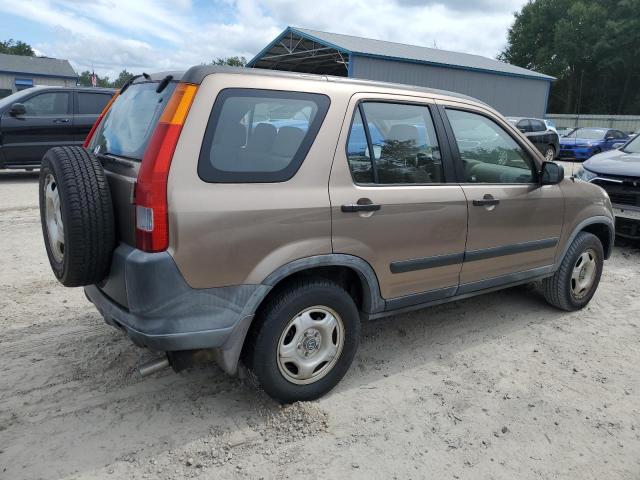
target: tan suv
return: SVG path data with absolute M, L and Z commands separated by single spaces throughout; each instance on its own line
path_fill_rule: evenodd
M 361 321 L 459 299 L 526 282 L 540 281 L 547 301 L 564 310 L 584 308 L 597 288 L 603 265 L 613 246 L 614 226 L 610 200 L 600 187 L 565 177 L 561 166 L 545 161 L 527 139 L 489 106 L 463 95 L 407 86 L 259 70 L 198 66 L 181 73 L 144 74 L 126 85 L 98 120 L 83 147 L 53 148 L 44 157 L 40 180 L 40 200 L 43 232 L 50 263 L 58 279 L 67 286 L 81 286 L 108 323 L 123 330 L 136 344 L 168 355 L 144 367 L 147 373 L 167 363 L 180 370 L 197 357 L 212 358 L 227 372 L 235 375 L 241 360 L 270 395 L 283 402 L 317 398 L 335 386 L 348 369 L 357 350 Z

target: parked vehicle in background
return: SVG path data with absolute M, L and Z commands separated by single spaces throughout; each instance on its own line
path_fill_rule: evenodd
M 557 134 L 558 132 L 559 137 L 565 136 L 569 134 L 574 130 L 575 130 L 575 127 L 557 127 L 556 130 Z
M 268 394 L 283 402 L 318 398 L 336 385 L 348 370 L 358 347 L 361 321 L 476 295 L 526 282 L 540 281 L 546 300 L 555 307 L 573 312 L 586 306 L 596 291 L 605 260 L 613 248 L 614 220 L 608 198 L 601 188 L 565 178 L 561 164 L 546 162 L 530 141 L 488 105 L 464 95 L 401 85 L 266 70 L 197 66 L 187 71 L 147 75 L 124 88 L 87 139 L 85 147 L 59 147 L 46 152 L 40 174 L 40 207 L 43 235 L 52 271 L 65 286 L 81 286 L 107 322 L 123 331 L 137 344 L 167 355 L 143 367 L 146 373 L 170 364 L 178 371 L 196 358 L 215 359 L 226 372 L 236 374 L 240 359 Z
M 60 87 L 38 86 L 17 92 L 0 100 L 0 168 L 38 168 L 44 154 L 52 147 L 66 145 L 81 145 L 101 112 L 115 93 L 113 89 L 75 87 L 71 88 Z
M 625 133 L 621 131 L 613 129 L 588 127 L 580 127 L 573 130 L 571 133 L 560 138 L 560 153 L 559 158 L 564 159 L 571 159 L 580 161 L 584 161 L 592 156 L 611 149 L 620 147 L 626 143 L 630 137 Z
M 560 149 L 559 137 L 556 131 L 548 127 L 544 120 L 535 118 L 507 117 L 507 120 L 525 135 L 544 156 L 547 161 L 551 161 L 555 159 Z
M 626 238 L 640 239 L 640 137 L 636 137 L 620 148 L 608 151 L 594 156 L 583 163 L 582 167 L 576 174 L 576 178 L 598 185 L 607 191 L 613 206 L 613 210 L 616 217 L 616 234 Z
M 629 134 L 629 136 L 630 138 L 634 138 L 638 136 L 640 134 L 640 130 L 634 132 Z
M 555 131 L 557 133 L 558 133 L 555 122 L 554 122 L 551 120 L 545 119 L 543 120 L 548 129 Z

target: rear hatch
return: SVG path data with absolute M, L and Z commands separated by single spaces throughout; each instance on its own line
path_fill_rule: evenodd
M 161 116 L 176 87 L 176 81 L 167 81 L 168 75 L 155 77 L 142 78 L 123 88 L 96 128 L 87 146 L 88 150 L 97 155 L 103 166 L 109 182 L 115 215 L 118 240 L 131 246 L 136 247 L 135 186 L 143 156 Z
M 137 244 L 136 209 L 136 189 L 145 156 L 150 149 L 156 130 L 178 84 L 174 78 L 181 75 L 160 74 L 152 76 L 144 76 L 123 87 L 119 94 L 98 120 L 93 132 L 89 134 L 88 141 L 85 145 L 88 150 L 95 154 L 102 163 L 110 188 L 116 225 L 117 243 L 128 245 L 135 248 Z M 125 276 L 126 249 L 117 249 L 114 255 L 109 275 L 98 286 L 107 296 L 125 308 L 129 308 Z

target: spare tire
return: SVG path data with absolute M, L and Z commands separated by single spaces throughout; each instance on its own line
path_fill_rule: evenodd
M 40 171 L 39 190 L 40 215 L 45 246 L 51 267 L 58 280 L 64 285 L 70 287 L 94 284 L 102 280 L 108 273 L 115 244 L 115 229 L 114 214 L 109 186 L 102 166 L 96 157 L 81 147 L 56 147 L 49 150 L 43 158 Z

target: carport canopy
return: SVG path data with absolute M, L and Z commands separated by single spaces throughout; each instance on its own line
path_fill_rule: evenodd
M 317 40 L 304 35 L 294 29 L 288 28 L 253 59 L 248 66 L 256 68 L 291 71 L 296 72 L 325 74 L 339 76 L 348 76 L 349 52 L 329 43 L 322 43 Z

